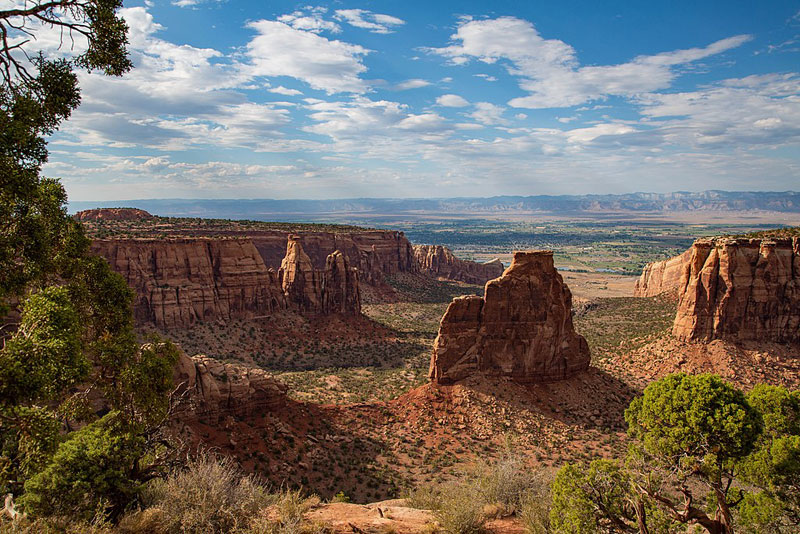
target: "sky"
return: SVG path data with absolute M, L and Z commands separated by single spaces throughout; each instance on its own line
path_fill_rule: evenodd
M 114 200 L 156 198 L 298 198 L 431 197 L 726 190 L 800 190 L 800 2 L 768 1 L 500 1 L 340 1 L 324 3 L 228 0 L 126 0 L 122 13 L 129 26 L 130 52 L 135 68 L 120 79 L 81 73 L 82 105 L 50 141 L 51 158 L 44 173 L 62 179 L 71 200 Z M 55 54 L 59 40 L 42 32 L 36 46 Z

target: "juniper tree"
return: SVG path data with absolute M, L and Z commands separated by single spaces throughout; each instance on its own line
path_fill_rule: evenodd
M 81 103 L 76 69 L 96 70 L 109 75 L 121 75 L 132 66 L 126 52 L 127 26 L 118 14 L 120 0 L 26 0 L 0 14 L 0 341 L 0 491 L 23 495 L 21 502 L 32 513 L 92 514 L 103 501 L 117 514 L 135 494 L 137 484 L 158 472 L 157 430 L 166 413 L 175 351 L 169 344 L 158 343 L 139 349 L 131 313 L 132 291 L 104 260 L 89 253 L 90 242 L 66 210 L 66 194 L 59 180 L 40 175 L 48 156 L 47 140 Z M 60 32 L 64 46 L 52 57 L 30 51 L 38 34 L 48 31 Z

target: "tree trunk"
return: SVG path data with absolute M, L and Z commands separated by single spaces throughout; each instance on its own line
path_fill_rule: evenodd
M 647 525 L 646 514 L 644 503 L 642 500 L 637 500 L 634 504 L 635 511 L 637 519 L 638 528 L 640 534 L 651 534 Z

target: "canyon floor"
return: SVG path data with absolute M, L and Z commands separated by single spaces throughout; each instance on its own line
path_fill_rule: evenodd
M 341 491 L 360 504 L 398 497 L 416 486 L 442 483 L 456 478 L 480 464 L 497 460 L 511 451 L 525 458 L 531 468 L 551 470 L 566 461 L 623 455 L 627 445 L 623 410 L 651 380 L 682 369 L 716 372 L 745 387 L 764 381 L 796 386 L 800 383 L 800 349 L 791 346 L 745 347 L 716 342 L 709 345 L 676 342 L 669 334 L 676 303 L 670 298 L 607 297 L 607 287 L 631 282 L 611 274 L 567 273 L 567 280 L 576 287 L 575 329 L 587 338 L 592 352 L 592 367 L 585 373 L 562 382 L 523 386 L 508 380 L 475 378 L 450 386 L 431 385 L 427 378 L 431 349 L 442 313 L 454 295 L 480 293 L 482 287 L 406 274 L 389 279 L 391 303 L 366 296 L 362 317 L 355 321 L 285 317 L 228 323 L 224 328 L 211 324 L 168 334 L 189 353 L 202 352 L 221 359 L 237 359 L 269 370 L 288 386 L 291 403 L 285 411 L 247 420 L 228 419 L 222 427 L 200 424 L 183 430 L 188 441 L 213 446 L 237 457 L 245 467 L 277 483 L 297 484 L 327 499 Z

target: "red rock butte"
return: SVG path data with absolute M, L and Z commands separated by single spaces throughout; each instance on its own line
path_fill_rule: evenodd
M 74 216 L 75 220 L 82 221 L 136 221 L 153 219 L 154 217 L 147 211 L 135 208 L 100 208 L 81 211 L 77 212 Z
M 554 266 L 552 251 L 524 251 L 514 253 L 513 261 L 500 277 L 486 283 L 484 297 L 474 296 L 460 297 L 453 300 L 442 318 L 431 361 L 430 378 L 435 383 L 446 384 L 455 382 L 473 375 L 504 376 L 522 383 L 555 381 L 565 379 L 588 368 L 590 361 L 589 349 L 586 340 L 574 331 L 571 313 L 572 300 L 571 293 Z
M 679 302 L 672 334 L 683 340 L 704 340 L 723 339 L 731 341 L 749 340 L 783 342 L 800 342 L 800 238 L 728 238 L 700 239 L 693 244 L 689 258 L 684 264 L 679 291 Z

